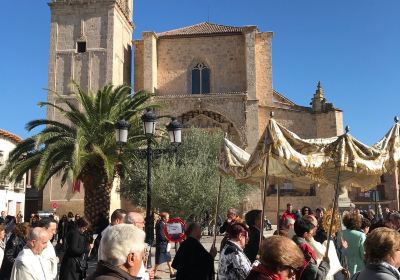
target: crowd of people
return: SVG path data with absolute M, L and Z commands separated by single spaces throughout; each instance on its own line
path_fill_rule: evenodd
M 33 214 L 29 223 L 14 219 L 2 212 L 0 222 L 0 280 L 16 279 L 39 280 L 82 280 L 139 279 L 143 280 L 160 279 L 160 266 L 166 264 L 171 277 L 180 280 L 264 280 L 339 280 L 343 279 L 362 280 L 400 280 L 400 216 L 398 212 L 387 209 L 376 215 L 373 210 L 361 211 L 356 209 L 343 213 L 342 223 L 344 227 L 335 232 L 329 239 L 323 221 L 327 211 L 321 207 L 314 210 L 305 206 L 299 211 L 293 211 L 292 205 L 288 203 L 286 211 L 280 216 L 279 225 L 273 236 L 264 237 L 262 226 L 262 210 L 251 210 L 240 217 L 236 209 L 229 209 L 225 220 L 219 228 L 219 232 L 224 235 L 221 244 L 213 244 L 210 250 L 206 250 L 201 241 L 203 229 L 201 223 L 187 222 L 184 229 L 186 238 L 181 243 L 173 260 L 170 251 L 170 243 L 166 237 L 164 228 L 169 219 L 169 213 L 161 213 L 155 227 L 155 264 L 154 269 L 147 263 L 150 246 L 145 243 L 144 222 L 143 214 L 138 212 L 128 212 L 121 209 L 114 210 L 109 221 L 102 218 L 95 231 L 84 217 L 70 213 L 59 218 L 56 214 L 44 218 Z M 96 270 L 87 276 L 87 262 L 89 258 L 95 259 L 97 263 Z M 218 268 L 214 265 L 219 251 Z M 331 246 L 326 255 L 328 241 Z
M 398 212 L 385 209 L 384 213 L 376 215 L 373 210 L 365 211 L 354 210 L 343 213 L 343 220 L 339 222 L 339 228 L 330 239 L 331 248 L 326 255 L 328 239 L 326 229 L 323 224 L 326 209 L 318 208 L 314 211 L 309 207 L 304 207 L 298 211 L 293 211 L 292 204 L 287 204 L 287 210 L 280 216 L 279 227 L 272 236 L 265 238 L 261 232 L 262 224 L 262 210 L 251 210 L 244 215 L 244 219 L 240 218 L 236 209 L 228 209 L 227 218 L 220 228 L 220 232 L 225 234 L 220 247 L 218 270 L 214 271 L 214 260 L 218 252 L 214 245 L 208 253 L 200 243 L 201 233 L 200 225 L 195 223 L 190 224 L 186 230 L 187 239 L 183 242 L 174 259 L 172 265 L 177 271 L 177 279 L 207 280 L 216 278 L 220 280 L 319 280 L 332 279 L 375 280 L 400 280 L 399 268 L 400 264 L 400 216 Z

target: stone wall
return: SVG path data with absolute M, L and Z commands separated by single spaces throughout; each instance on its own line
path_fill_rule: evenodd
M 336 136 L 343 134 L 343 119 L 342 112 L 338 110 L 334 110 L 336 111 L 322 112 L 315 115 L 316 125 L 316 133 L 317 131 L 316 137 L 319 138 L 329 137 Z
M 144 62 L 144 41 L 142 40 L 135 40 L 134 43 L 134 88 L 135 92 L 144 89 L 144 72 L 143 68 Z
M 189 38 L 158 39 L 157 44 L 158 82 L 157 93 L 161 95 L 191 92 L 191 70 L 197 63 L 201 62 L 210 68 L 211 92 L 217 93 L 236 92 L 242 92 L 246 91 L 246 78 L 244 40 L 243 35 L 234 35 L 232 36 L 220 36 Z
M 272 36 L 273 36 L 272 32 L 267 32 L 263 33 L 257 33 L 255 38 L 256 42 L 256 88 L 257 97 L 260 106 L 272 105 L 272 97 L 273 93 L 272 84 Z
M 112 79 L 112 83 L 115 85 L 120 85 L 124 83 L 131 84 L 132 53 L 132 37 L 133 29 L 131 25 L 127 22 L 125 17 L 121 10 L 115 7 L 113 11 L 113 25 L 112 40 L 113 44 L 112 49 L 113 58 Z
M 275 107 L 260 107 L 260 132 L 264 130 L 270 118 L 270 113 L 274 111 L 274 119 L 281 124 L 301 137 L 306 138 L 314 138 L 316 135 L 316 127 L 314 119 L 314 115 L 309 112 L 304 111 L 300 110 L 290 109 L 286 109 Z

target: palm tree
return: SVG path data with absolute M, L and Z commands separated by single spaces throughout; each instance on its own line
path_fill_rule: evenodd
M 26 129 L 30 131 L 38 127 L 42 128 L 40 132 L 19 143 L 11 153 L 0 177 L 7 177 L 11 181 L 20 181 L 29 169 L 34 169 L 34 183 L 37 188 L 44 188 L 50 178 L 56 175 L 61 177 L 61 187 L 68 181 L 71 183 L 82 182 L 85 190 L 84 203 L 84 214 L 92 223 L 96 222 L 96 218 L 101 214 L 105 217 L 109 217 L 110 199 L 114 178 L 118 175 L 116 170 L 124 167 L 126 161 L 133 159 L 131 153 L 120 154 L 115 138 L 114 125 L 119 119 L 126 119 L 131 125 L 129 131 L 129 137 L 126 149 L 139 146 L 144 139 L 140 118 L 141 112 L 147 108 L 155 106 L 148 103 L 150 95 L 142 91 L 131 95 L 131 88 L 126 85 L 115 87 L 107 85 L 95 93 L 83 91 L 78 85 L 74 84 L 72 94 L 78 102 L 71 102 L 71 97 L 57 96 L 61 101 L 60 106 L 49 102 L 41 102 L 38 106 L 47 106 L 55 110 L 60 117 L 58 120 L 43 119 L 33 120 L 26 125 Z

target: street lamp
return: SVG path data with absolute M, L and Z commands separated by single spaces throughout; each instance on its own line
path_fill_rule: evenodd
M 157 120 L 157 116 L 151 109 L 147 109 L 141 118 L 143 122 L 144 133 L 147 137 L 146 160 L 147 158 L 147 175 L 146 182 L 147 180 L 146 197 L 146 214 L 145 223 L 146 241 L 150 246 L 150 250 L 147 263 L 147 267 L 151 267 L 151 245 L 153 244 L 154 238 L 154 220 L 152 210 L 152 201 L 151 178 L 151 167 L 153 156 L 153 150 L 151 145 L 153 136 L 155 135 L 155 128 Z M 176 118 L 171 118 L 171 122 L 167 126 L 171 144 L 177 147 L 181 142 L 181 138 L 182 126 Z M 124 120 L 119 120 L 116 125 L 116 139 L 118 143 L 123 144 L 127 143 L 129 123 Z M 159 152 L 163 152 L 163 150 L 156 150 Z
M 155 128 L 157 117 L 154 112 L 150 109 L 147 109 L 146 111 L 141 118 L 143 122 L 145 135 L 146 135 L 149 137 L 153 136 L 155 133 Z
M 174 116 L 173 118 L 172 116 L 171 121 L 167 126 L 167 130 L 168 130 L 171 143 L 177 146 L 178 145 L 181 143 L 181 139 L 182 125 Z
M 122 145 L 127 143 L 128 134 L 129 124 L 126 120 L 122 119 L 115 124 L 115 132 L 116 140 L 118 145 Z

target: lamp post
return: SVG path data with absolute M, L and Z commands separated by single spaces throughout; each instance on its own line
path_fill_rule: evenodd
M 150 246 L 153 244 L 154 236 L 154 221 L 152 209 L 152 200 L 151 177 L 151 169 L 153 156 L 152 141 L 155 134 L 157 119 L 156 114 L 148 108 L 141 118 L 143 122 L 144 133 L 147 139 L 146 157 L 147 163 L 146 198 L 146 214 L 145 223 L 146 241 Z M 181 142 L 181 138 L 182 126 L 177 119 L 173 117 L 170 123 L 166 126 L 168 131 L 171 144 L 177 147 Z M 121 120 L 116 123 L 116 139 L 120 146 L 127 142 L 129 123 L 124 120 Z M 151 267 L 151 251 L 150 251 L 147 263 L 147 267 Z
M 152 211 L 152 202 L 151 179 L 151 166 L 153 153 L 151 145 L 152 138 L 155 133 L 155 127 L 157 118 L 154 112 L 148 109 L 141 118 L 143 122 L 144 132 L 147 137 L 147 147 L 146 151 L 147 167 L 146 190 L 146 210 L 145 225 L 146 239 L 146 243 L 150 245 L 150 249 L 154 239 L 154 219 Z M 151 257 L 149 257 L 150 263 L 151 261 Z M 152 264 L 148 264 L 148 266 Z

